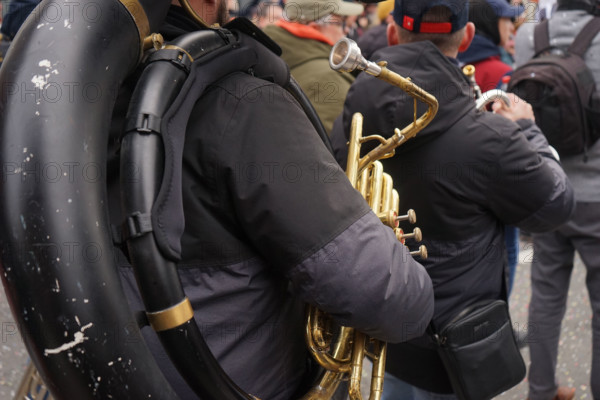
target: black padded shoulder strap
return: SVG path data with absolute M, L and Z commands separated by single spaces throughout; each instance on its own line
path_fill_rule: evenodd
M 158 191 L 150 213 L 155 241 L 162 254 L 172 260 L 178 260 L 181 256 L 181 239 L 184 229 L 183 201 L 182 196 L 182 158 L 187 122 L 195 104 L 210 85 L 235 72 L 245 72 L 278 85 L 288 91 L 298 101 L 320 136 L 331 151 L 328 137 L 314 109 L 302 91 L 292 78 L 287 64 L 279 57 L 277 45 L 252 24 L 241 19 L 236 23 L 228 24 L 226 29 L 189 33 L 176 39 L 175 48 L 190 49 L 188 53 L 182 52 L 194 61 L 183 65 L 173 60 L 172 54 L 166 54 L 167 50 L 158 50 L 166 56 L 154 55 L 153 64 L 164 64 L 171 67 L 171 73 L 165 73 L 163 66 L 155 65 L 155 73 L 147 73 L 139 91 L 140 95 L 150 93 L 161 93 L 161 90 L 148 90 L 152 87 L 171 87 L 173 79 L 172 74 L 184 70 L 186 77 L 176 79 L 183 84 L 173 93 L 173 97 L 161 95 L 154 101 L 159 107 L 151 107 L 157 111 L 143 111 L 130 114 L 129 130 L 143 134 L 153 132 L 161 135 L 164 148 L 164 169 Z M 141 99 L 132 99 L 132 104 L 140 103 Z
M 190 73 L 181 90 L 162 118 L 161 129 L 165 150 L 165 169 L 159 193 L 152 208 L 152 223 L 157 244 L 163 254 L 172 259 L 179 259 L 181 254 L 181 245 L 180 241 L 184 228 L 182 189 L 182 158 L 187 122 L 196 102 L 210 85 L 235 72 L 247 72 L 285 87 L 290 80 L 289 69 L 282 59 L 258 41 L 246 34 L 238 31 L 232 31 L 236 37 L 235 41 L 210 54 L 195 60 L 190 69 Z
M 534 33 L 534 48 L 535 56 L 537 56 L 546 50 L 550 48 L 549 33 L 549 20 L 545 20 L 535 26 Z
M 585 53 L 600 30 L 600 16 L 596 16 L 589 21 L 579 33 L 569 48 L 569 53 L 577 54 L 581 57 L 583 57 Z

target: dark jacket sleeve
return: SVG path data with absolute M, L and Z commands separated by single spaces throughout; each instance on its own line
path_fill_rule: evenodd
M 529 143 L 537 152 L 540 156 L 542 160 L 552 172 L 553 182 L 554 182 L 553 189 L 549 194 L 547 201 L 533 214 L 519 222 L 520 227 L 531 232 L 536 232 L 545 231 L 559 226 L 566 222 L 572 215 L 575 209 L 575 202 L 574 193 L 566 175 L 559 162 L 543 134 L 537 125 L 532 120 L 522 120 L 517 121 Z
M 542 132 L 532 120 L 518 120 L 519 129 L 513 130 L 508 139 L 504 141 L 504 147 L 499 165 L 501 171 L 498 175 L 498 179 L 492 179 L 490 194 L 492 206 L 498 216 L 508 216 L 506 223 L 514 225 L 530 232 L 542 232 L 555 229 L 567 221 L 571 216 L 575 208 L 574 194 L 568 179 L 559 162 L 554 156 Z
M 384 226 L 372 212 L 360 194 L 354 189 L 333 157 L 327 150 L 297 104 L 281 93 L 282 88 L 266 84 L 248 91 L 230 106 L 232 111 L 228 125 L 224 127 L 221 154 L 227 154 L 220 169 L 225 178 L 219 186 L 231 200 L 240 228 L 260 254 L 278 272 L 287 276 L 298 296 L 308 303 L 316 305 L 333 316 L 340 323 L 357 328 L 380 339 L 396 342 L 418 336 L 425 330 L 433 311 L 432 284 L 424 268 L 412 258 L 405 247 L 397 241 L 391 229 Z M 268 91 L 272 99 L 263 95 Z

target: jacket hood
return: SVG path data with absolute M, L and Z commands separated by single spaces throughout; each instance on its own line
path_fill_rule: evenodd
M 488 58 L 496 56 L 500 56 L 500 51 L 497 45 L 494 44 L 492 40 L 476 33 L 468 49 L 464 52 L 459 53 L 458 56 L 459 61 L 466 64 L 470 63 L 474 63 Z
M 388 69 L 406 78 L 410 78 L 415 84 L 436 97 L 440 106 L 436 115 L 430 124 L 413 138 L 396 150 L 399 152 L 408 151 L 429 141 L 444 133 L 475 106 L 472 98 L 470 84 L 459 68 L 430 41 L 424 41 L 387 47 L 376 52 L 373 61 L 388 61 Z M 344 112 L 344 123 L 351 121 L 350 110 L 360 110 L 364 117 L 363 136 L 378 134 L 388 138 L 396 128 L 402 129 L 413 121 L 414 111 L 414 99 L 400 89 L 364 73 L 361 73 L 349 91 Z M 419 116 L 428 109 L 426 105 L 419 102 L 418 109 Z M 375 99 L 366 109 L 362 109 L 365 98 Z

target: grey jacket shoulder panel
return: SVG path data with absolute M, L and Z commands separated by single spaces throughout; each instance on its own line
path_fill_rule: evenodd
M 290 279 L 300 297 L 328 312 L 341 324 L 354 327 L 376 338 L 391 342 L 405 341 L 421 335 L 425 330 L 433 313 L 432 283 L 424 268 L 413 259 L 406 247 L 398 241 L 390 228 L 384 226 L 373 213 L 368 213 L 320 250 L 289 271 Z M 361 295 L 361 291 L 370 295 Z

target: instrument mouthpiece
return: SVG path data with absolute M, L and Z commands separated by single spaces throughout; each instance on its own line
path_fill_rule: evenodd
M 333 69 L 347 72 L 351 72 L 357 69 L 364 71 L 372 75 L 377 76 L 381 73 L 381 67 L 373 62 L 366 60 L 362 55 L 359 47 L 354 41 L 348 38 L 342 38 L 332 48 L 329 59 L 330 67 Z

